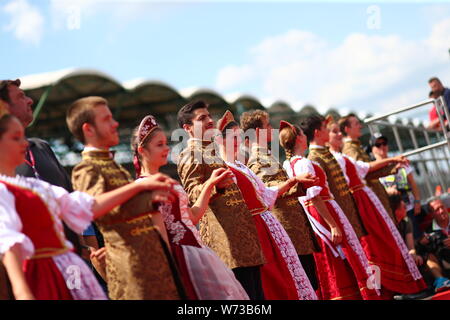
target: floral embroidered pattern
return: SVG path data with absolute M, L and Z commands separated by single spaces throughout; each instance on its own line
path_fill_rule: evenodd
M 171 213 L 172 209 L 172 204 L 167 204 L 167 203 L 160 206 L 159 210 L 163 216 L 165 225 L 168 232 L 172 235 L 173 235 L 172 242 L 176 244 L 177 245 L 179 245 L 179 242 L 183 239 L 185 234 L 187 230 L 186 229 L 180 221 L 175 222 L 175 218 L 173 214 Z
M 182 186 L 178 184 L 174 186 L 174 189 L 177 193 L 179 201 L 179 206 L 180 210 L 181 218 L 182 221 L 185 225 L 193 234 L 196 239 L 201 246 L 202 242 L 200 238 L 199 232 L 193 223 L 190 217 L 189 212 L 189 201 L 187 193 L 184 190 Z
M 316 300 L 318 299 L 302 266 L 295 249 L 291 241 L 286 232 L 279 222 L 272 215 L 268 210 L 260 215 L 267 225 L 287 265 L 295 284 L 300 300 Z

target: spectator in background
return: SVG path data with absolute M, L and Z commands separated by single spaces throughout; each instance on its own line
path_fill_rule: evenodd
M 379 179 L 385 188 L 388 194 L 391 195 L 397 194 L 401 195 L 406 206 L 407 214 L 413 225 L 413 231 L 414 239 L 418 239 L 422 233 L 419 226 L 420 225 L 420 221 L 424 214 L 422 210 L 420 192 L 415 181 L 413 174 L 413 168 L 409 165 L 404 165 L 398 169 L 397 173 L 386 176 Z M 387 159 L 389 150 L 387 137 L 379 133 L 375 133 L 370 140 L 370 145 L 372 149 L 372 153 L 376 160 Z
M 446 104 L 447 104 L 447 108 L 450 108 L 450 89 L 443 86 L 439 78 L 435 77 L 431 77 L 428 82 L 432 92 L 435 96 L 435 99 L 441 96 L 443 96 L 444 99 Z
M 419 246 L 424 252 L 429 253 L 427 264 L 436 279 L 436 285 L 439 287 L 446 286 L 450 287 L 450 281 L 446 278 L 450 276 L 450 240 L 449 236 L 450 230 L 450 217 L 447 208 L 442 200 L 438 197 L 433 197 L 428 202 L 428 210 L 433 219 L 423 238 L 419 241 Z
M 390 205 L 395 216 L 395 221 L 398 229 L 409 251 L 409 253 L 414 260 L 429 288 L 417 294 L 399 295 L 394 297 L 395 300 L 414 300 L 426 298 L 434 294 L 434 289 L 432 289 L 434 278 L 430 273 L 425 263 L 426 259 L 426 256 L 422 256 L 416 249 L 413 234 L 413 227 L 411 221 L 407 215 L 406 206 L 400 194 L 391 194 L 389 198 Z
M 429 116 L 429 120 L 430 122 L 428 126 L 428 129 L 441 130 L 440 126 L 440 122 L 435 104 L 433 104 L 433 105 L 429 111 L 428 116 Z M 435 99 L 439 96 L 432 91 L 430 91 L 429 94 L 429 98 L 431 98 Z

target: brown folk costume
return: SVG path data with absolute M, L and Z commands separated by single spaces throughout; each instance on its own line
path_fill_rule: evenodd
M 271 211 L 283 226 L 293 243 L 298 255 L 307 255 L 319 250 L 314 233 L 308 221 L 305 213 L 297 198 L 306 194 L 299 184 L 297 184 L 276 200 L 274 208 Z M 247 165 L 268 187 L 279 186 L 286 182 L 289 178 L 280 163 L 272 156 L 267 148 L 259 147 L 253 147 L 251 151 Z
M 183 290 L 179 284 L 179 279 L 167 248 L 158 231 L 153 224 L 151 214 L 154 210 L 150 201 L 150 192 L 142 192 L 104 216 L 95 221 L 105 239 L 108 288 L 110 299 L 142 300 L 157 299 L 178 299 L 183 298 Z M 95 150 L 82 152 L 82 161 L 73 169 L 72 178 L 74 189 L 86 192 L 94 196 L 116 189 L 133 181 L 129 173 L 112 159 L 108 151 Z
M 391 218 L 395 221 L 394 216 L 392 210 L 390 206 L 389 199 L 388 195 L 384 187 L 379 180 L 379 178 L 392 174 L 395 174 L 395 164 L 392 164 L 381 169 L 371 172 L 366 176 L 366 180 L 367 184 L 372 190 L 380 200 Z M 342 153 L 347 155 L 354 159 L 366 162 L 370 162 L 370 159 L 368 155 L 363 149 L 359 141 L 345 140 L 343 146 Z
M 355 203 L 344 175 L 337 161 L 327 147 L 320 148 L 316 147 L 310 147 L 309 152 L 308 159 L 317 162 L 325 172 L 327 176 L 328 183 L 330 190 L 339 206 L 340 206 L 350 222 L 358 238 L 359 238 L 367 234 L 367 233 L 361 220 Z
M 247 207 L 238 185 L 234 183 L 225 190 L 213 190 L 208 208 L 200 222 L 200 232 L 202 240 L 206 245 L 216 252 L 219 257 L 229 268 L 248 267 L 261 265 L 265 263 L 265 259 L 261 249 L 257 231 L 252 216 Z M 203 141 L 195 139 L 190 139 L 186 148 L 181 152 L 177 168 L 182 183 L 189 196 L 191 205 L 196 201 L 202 190 L 204 184 L 216 168 L 228 168 L 218 154 L 214 144 L 209 141 Z

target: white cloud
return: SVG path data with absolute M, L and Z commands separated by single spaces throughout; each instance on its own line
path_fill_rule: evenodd
M 5 28 L 6 31 L 13 32 L 14 36 L 19 40 L 29 44 L 38 45 L 42 39 L 44 28 L 44 18 L 38 8 L 32 5 L 26 0 L 12 0 L 2 8 L 4 12 L 11 16 L 11 21 Z
M 219 71 L 216 80 L 217 89 L 223 91 L 246 90 L 245 82 L 250 76 L 253 88 L 257 82 L 258 92 L 253 92 L 258 96 L 265 96 L 290 102 L 306 101 L 322 109 L 333 107 L 340 109 L 347 108 L 369 112 L 385 111 L 393 107 L 416 103 L 427 98 L 427 81 L 430 76 L 437 75 L 449 84 L 450 78 L 446 79 L 447 75 L 450 70 L 448 51 L 450 42 L 450 19 L 446 18 L 434 24 L 429 34 L 425 39 L 409 40 L 394 34 L 384 36 L 355 33 L 347 35 L 339 44 L 333 45 L 324 38 L 310 32 L 299 30 L 292 30 L 285 33 L 267 38 L 249 50 L 250 62 L 239 66 L 227 66 Z M 296 103 L 291 106 L 297 110 L 303 106 Z

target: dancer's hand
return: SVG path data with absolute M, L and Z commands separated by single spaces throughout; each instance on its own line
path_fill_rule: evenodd
M 417 255 L 414 253 L 410 253 L 411 256 L 415 262 L 417 266 L 421 266 L 423 263 L 423 258 L 421 256 Z
M 224 180 L 227 179 L 232 181 L 234 175 L 230 169 L 220 168 L 219 169 L 215 169 L 212 173 L 209 179 L 208 178 L 208 183 L 209 183 L 213 186 L 217 185 Z
M 225 177 L 218 182 L 217 181 L 216 187 L 220 189 L 225 189 L 231 186 L 234 182 L 235 181 L 233 179 L 234 175 L 229 168 L 225 171 L 230 171 L 231 175 L 227 174 L 226 177 Z M 217 169 L 212 172 L 215 173 L 213 172 L 220 169 Z
M 157 189 L 159 190 L 154 190 L 152 193 L 152 197 L 151 202 L 155 204 L 167 203 L 174 202 L 176 198 L 176 196 L 173 189 L 167 190 Z
M 305 173 L 298 175 L 295 177 L 297 182 L 303 184 L 307 185 L 305 186 L 310 186 L 317 185 L 319 181 L 319 179 L 318 177 L 313 175 L 310 173 Z
M 94 267 L 104 280 L 106 281 L 106 249 L 107 248 L 103 247 L 97 250 L 91 247 L 91 253 L 90 258 L 92 263 Z
M 392 162 L 399 164 L 403 165 L 401 166 L 409 165 L 410 162 L 409 161 L 407 158 L 401 155 L 393 157 L 392 158 Z
M 332 227 L 331 230 L 332 240 L 333 244 L 337 245 L 341 243 L 342 241 L 342 233 L 339 227 L 337 225 L 336 227 Z
M 178 182 L 166 175 L 161 173 L 158 173 L 141 179 L 135 182 L 138 183 L 142 188 L 142 190 L 152 190 L 159 189 L 168 191 Z

